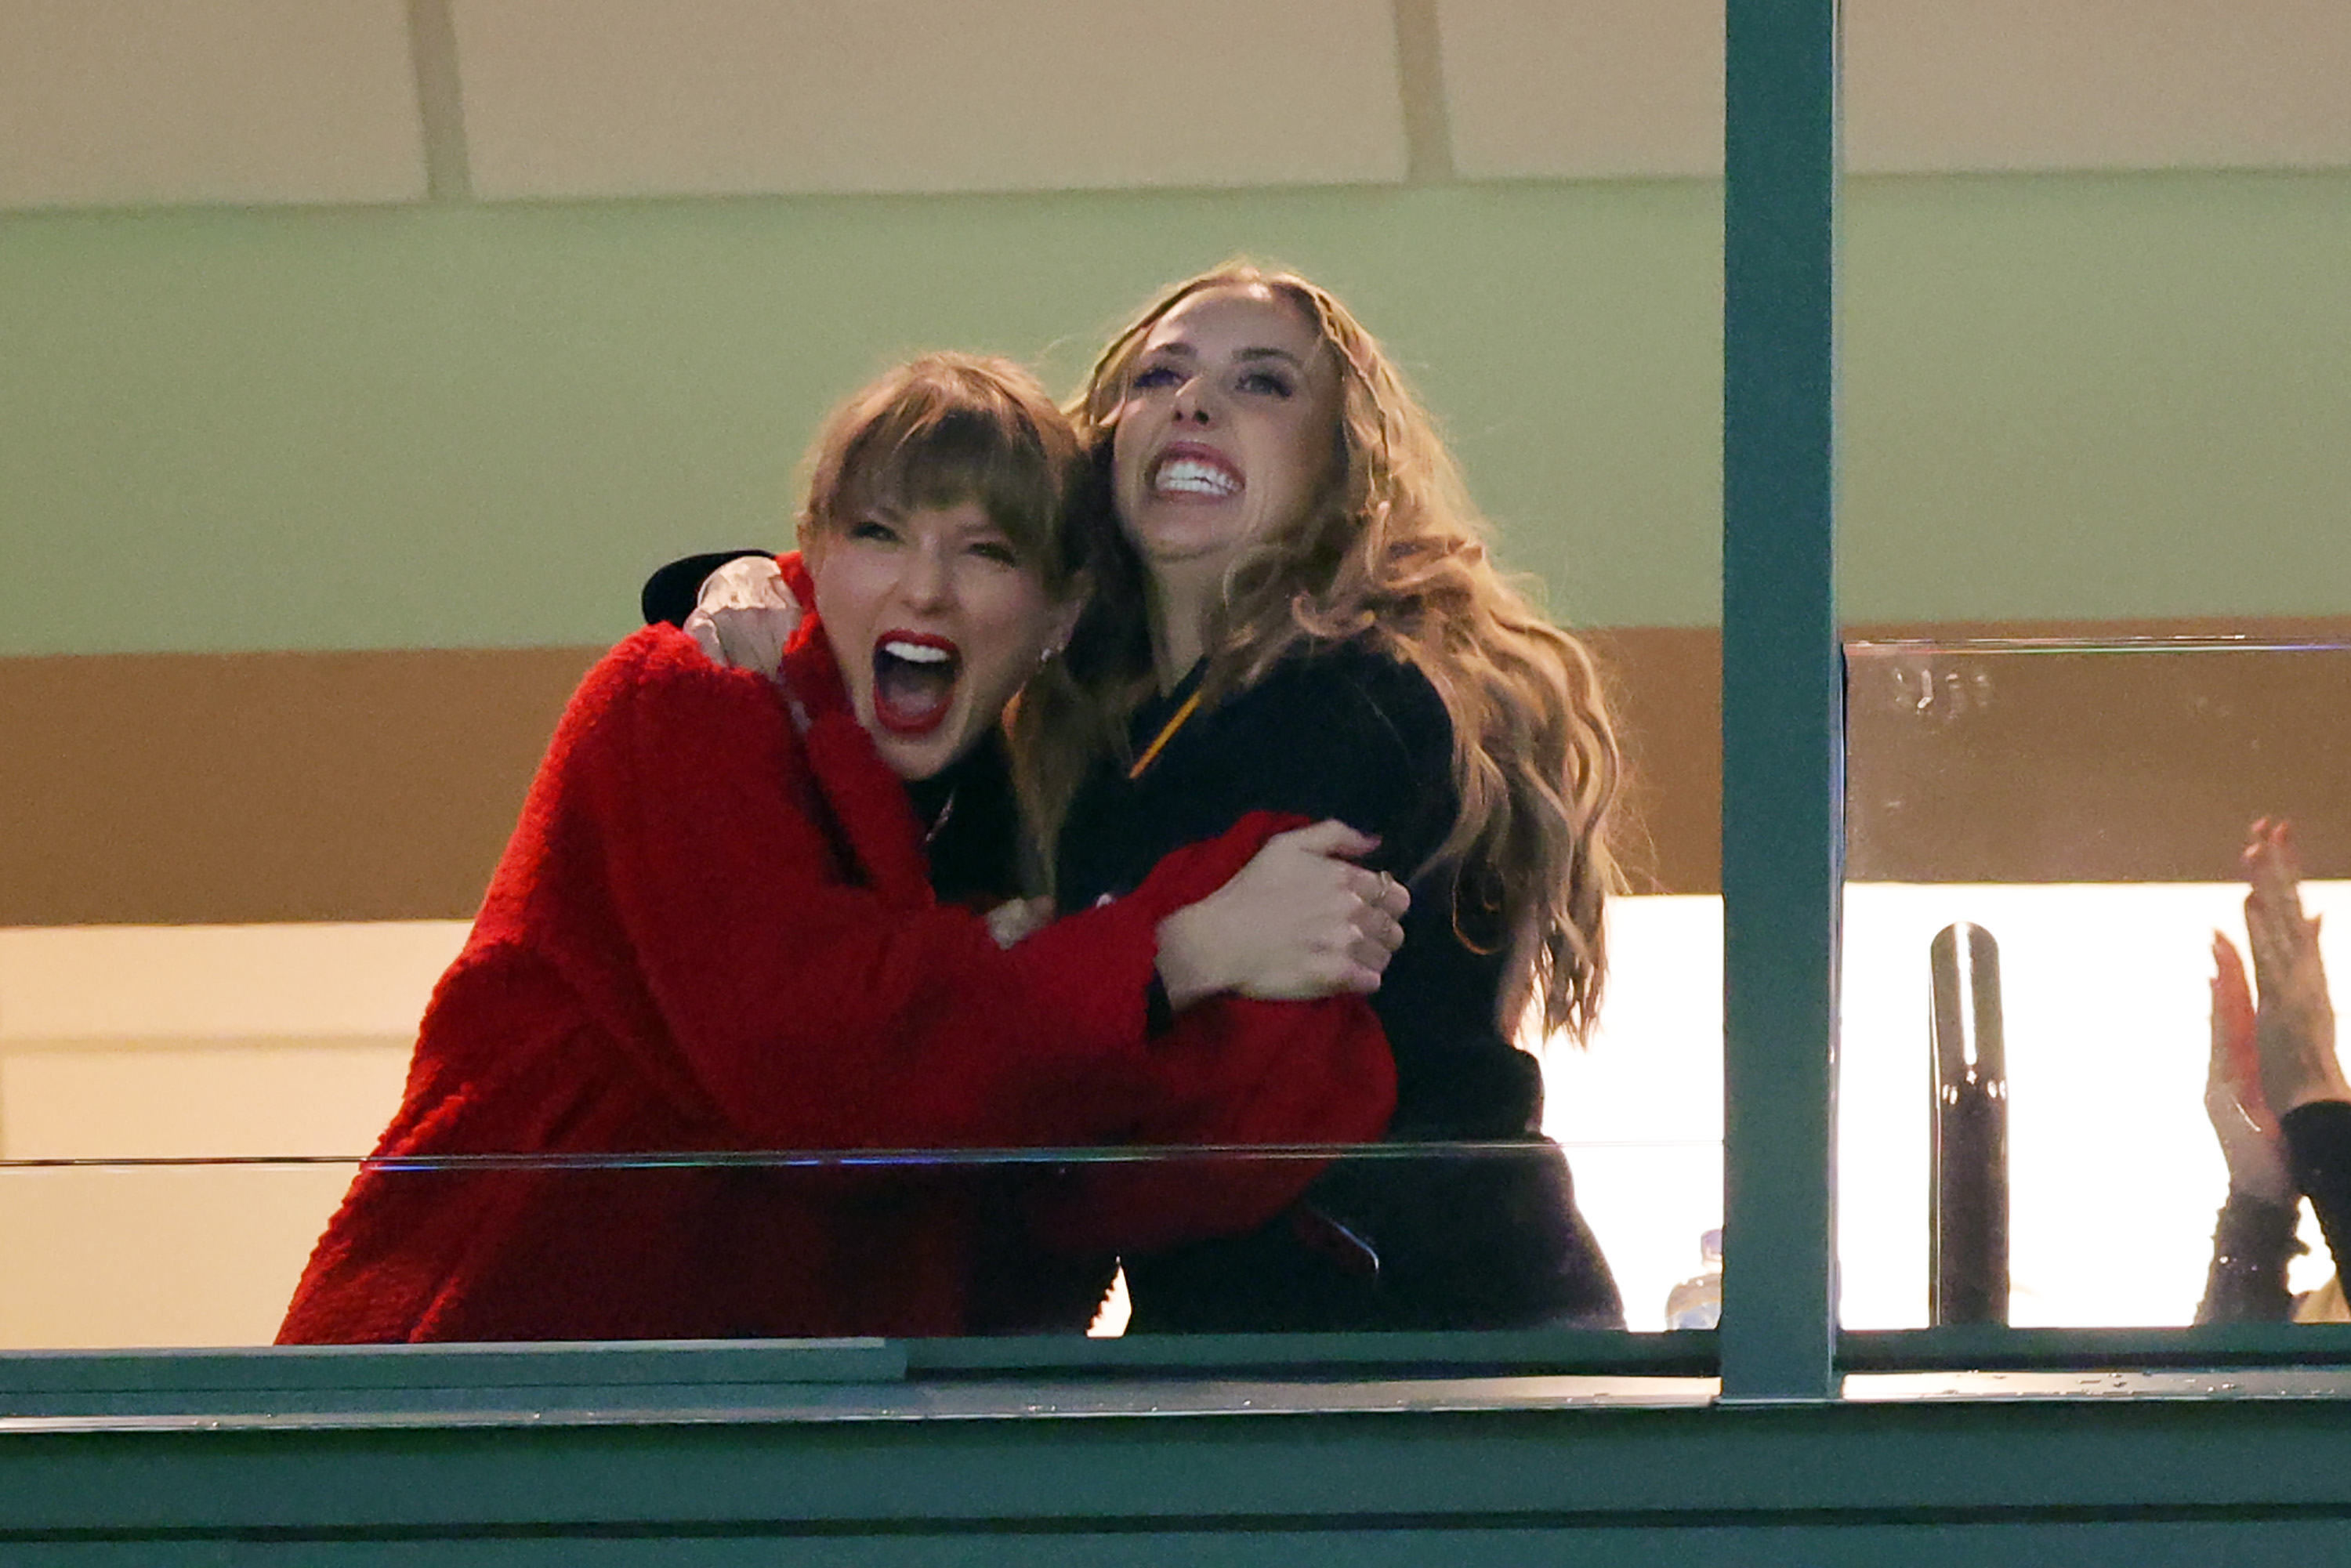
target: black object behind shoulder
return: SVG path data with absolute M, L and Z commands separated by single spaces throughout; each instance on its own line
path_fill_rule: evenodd
M 743 557 L 769 555 L 774 552 L 755 549 L 740 549 L 688 556 L 662 566 L 647 579 L 641 591 L 641 616 L 646 625 L 666 622 L 680 627 L 695 609 L 704 580 L 720 566 Z

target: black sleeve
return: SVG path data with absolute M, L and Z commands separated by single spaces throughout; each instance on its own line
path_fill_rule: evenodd
M 1230 782 L 1240 810 L 1263 809 L 1341 821 L 1382 839 L 1380 849 L 1365 862 L 1406 877 L 1443 842 L 1455 819 L 1450 721 L 1440 697 L 1416 668 L 1367 652 L 1352 649 L 1279 667 L 1242 698 L 1225 747 L 1237 771 Z
M 2292 1174 L 2298 1187 L 2310 1199 L 2340 1275 L 2351 1252 L 2351 1103 L 2335 1101 L 2316 1101 L 2299 1106 L 2281 1118 Z
M 2290 1319 L 2293 1302 L 2285 1280 L 2289 1260 L 2302 1249 L 2295 1238 L 2299 1207 L 2283 1207 L 2232 1190 L 2218 1216 L 2205 1292 L 2193 1321 L 2199 1324 L 2251 1322 L 2283 1322 Z
M 649 577 L 641 591 L 641 615 L 645 625 L 665 622 L 680 628 L 695 607 L 702 584 L 711 572 L 726 562 L 747 556 L 773 554 L 769 551 L 751 548 L 689 556 L 663 566 Z

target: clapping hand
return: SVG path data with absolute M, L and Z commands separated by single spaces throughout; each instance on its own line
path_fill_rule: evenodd
M 2297 1197 L 2289 1170 L 2283 1141 L 2262 1086 L 2255 1005 L 2241 956 L 2225 936 L 2216 931 L 2213 938 L 2214 977 L 2211 982 L 2211 1038 L 2204 1104 L 2225 1160 L 2231 1190 L 2282 1207 L 2293 1206 Z
M 2351 1101 L 2351 1083 L 2346 1083 L 2335 1053 L 2335 1023 L 2318 940 L 2319 921 L 2304 917 L 2298 889 L 2300 868 L 2289 822 L 2263 819 L 2253 823 L 2242 858 L 2251 890 L 2244 907 L 2259 1001 L 2254 1031 L 2261 1092 L 2269 1110 L 2280 1118 L 2304 1103 L 2321 1100 Z

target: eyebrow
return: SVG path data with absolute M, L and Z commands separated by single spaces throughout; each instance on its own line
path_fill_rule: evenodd
M 1273 360 L 1283 361 L 1303 373 L 1306 368 L 1304 362 L 1288 350 L 1270 346 L 1259 346 L 1239 350 L 1234 358 L 1241 361 Z M 1174 353 L 1193 361 L 1199 358 L 1197 350 L 1189 343 L 1182 340 L 1171 340 L 1157 345 L 1148 351 L 1152 355 Z

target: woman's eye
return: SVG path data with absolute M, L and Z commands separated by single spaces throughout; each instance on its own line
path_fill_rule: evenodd
M 1172 367 L 1162 364 L 1147 366 L 1136 373 L 1131 384 L 1137 389 L 1163 387 L 1175 384 L 1178 379 L 1178 372 Z
M 971 547 L 971 554 L 994 563 L 1008 566 L 1019 565 L 1018 553 L 1008 542 L 998 540 L 977 542 Z
M 853 522 L 848 529 L 848 537 L 852 539 L 872 542 L 894 542 L 897 536 L 891 527 L 878 519 L 869 517 Z
M 1262 395 L 1269 395 L 1285 400 L 1292 396 L 1293 389 L 1288 379 L 1276 372 L 1262 371 L 1244 372 L 1239 383 L 1241 391 Z

